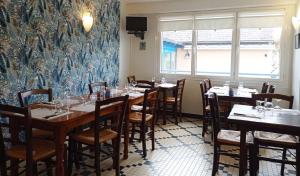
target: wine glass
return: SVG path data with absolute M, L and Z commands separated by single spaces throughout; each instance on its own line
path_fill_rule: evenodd
M 135 92 L 135 88 L 137 84 L 137 82 L 133 80 L 131 83 L 134 89 L 134 93 Z
M 162 84 L 166 83 L 166 81 L 165 77 L 163 77 L 162 76 L 161 81 Z
M 274 109 L 281 109 L 280 105 L 279 105 L 281 100 L 279 99 L 274 99 L 276 103 L 275 104 Z
M 239 82 L 238 89 L 243 89 L 244 87 L 244 83 L 243 82 Z
M 90 96 L 90 100 L 92 104 L 96 104 L 95 103 L 97 99 L 97 95 L 95 94 L 91 94 Z
M 222 85 L 226 88 L 229 88 L 230 82 L 231 81 L 225 81 L 224 85 Z
M 155 82 L 155 77 L 152 77 L 151 81 L 154 82 Z
M 264 101 L 260 100 L 256 100 L 256 107 L 255 107 L 259 113 L 263 112 L 264 110 L 264 106 L 263 108 Z

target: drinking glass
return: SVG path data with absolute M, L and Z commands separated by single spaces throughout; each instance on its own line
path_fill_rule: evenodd
M 239 82 L 238 89 L 243 89 L 244 85 L 244 83 L 243 82 Z
M 126 83 L 124 87 L 125 93 L 128 94 L 128 84 Z
M 274 99 L 276 103 L 274 103 L 275 105 L 274 104 L 274 109 L 281 109 L 280 105 L 279 105 L 281 100 L 279 99 Z
M 229 89 L 230 81 L 225 81 L 224 86 L 225 87 L 227 88 L 228 87 Z
M 95 103 L 97 99 L 97 95 L 95 94 L 91 94 L 90 96 L 90 100 L 92 104 L 96 104 Z
M 264 110 L 264 106 L 263 108 L 264 101 L 260 100 L 256 100 L 256 107 L 255 107 L 259 113 L 263 112 Z
M 155 82 L 155 77 L 152 77 L 151 81 L 154 82 Z
M 136 81 L 132 81 L 132 83 L 131 83 L 134 89 L 134 93 L 135 92 L 135 88 L 137 84 L 137 82 Z
M 163 84 L 166 83 L 166 80 L 163 76 L 161 79 L 161 83 Z

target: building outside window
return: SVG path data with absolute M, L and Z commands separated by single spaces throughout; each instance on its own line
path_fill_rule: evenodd
M 160 23 L 161 41 L 162 45 L 161 50 L 160 73 L 167 74 L 202 75 L 211 76 L 233 77 L 248 78 L 259 78 L 280 79 L 280 57 L 282 28 L 285 15 L 283 11 L 279 10 L 277 11 L 251 12 L 246 12 L 219 14 L 195 15 L 193 16 L 161 18 Z

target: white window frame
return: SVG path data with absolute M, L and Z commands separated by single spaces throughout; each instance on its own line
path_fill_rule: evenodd
M 191 63 L 191 74 L 187 75 L 183 74 L 174 74 L 160 73 L 161 55 L 161 49 L 162 43 L 161 36 L 161 32 L 157 31 L 157 44 L 156 69 L 156 77 L 165 77 L 171 80 L 181 78 L 185 78 L 193 80 L 200 80 L 208 78 L 216 82 L 224 82 L 226 79 L 234 83 L 241 81 L 247 82 L 254 85 L 260 81 L 269 81 L 276 84 L 286 84 L 286 86 L 289 86 L 290 78 L 290 72 L 292 55 L 293 43 L 293 36 L 292 29 L 290 24 L 293 13 L 292 6 L 282 6 L 278 7 L 254 8 L 236 9 L 228 10 L 210 11 L 206 11 L 180 14 L 183 15 L 191 15 L 195 16 L 201 14 L 205 14 L 205 15 L 222 13 L 227 12 L 235 13 L 234 21 L 235 20 L 233 31 L 232 40 L 231 72 L 230 76 L 195 75 L 197 63 L 196 52 L 197 52 L 196 43 L 196 30 L 193 30 L 193 51 Z M 239 77 L 239 52 L 240 30 L 238 27 L 238 13 L 248 11 L 258 12 L 263 11 L 267 11 L 270 10 L 284 10 L 285 14 L 282 31 L 281 41 L 280 64 L 280 68 L 279 79 L 265 78 L 259 78 Z M 159 20 L 161 16 L 166 17 L 178 16 L 178 13 L 174 14 L 167 14 L 157 16 L 157 22 L 159 27 Z

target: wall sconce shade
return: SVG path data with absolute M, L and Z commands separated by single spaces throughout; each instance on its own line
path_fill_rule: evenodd
M 88 13 L 84 13 L 82 19 L 83 26 L 86 32 L 89 32 L 91 30 L 93 23 L 93 18 L 90 12 L 86 12 Z

